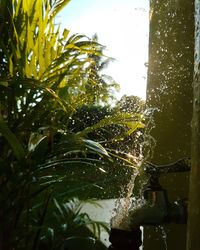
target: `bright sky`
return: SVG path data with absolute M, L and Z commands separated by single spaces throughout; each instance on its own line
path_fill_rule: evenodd
M 146 92 L 146 79 L 147 69 L 144 64 L 148 61 L 148 39 L 149 17 L 149 0 L 71 0 L 71 1 L 60 14 L 59 20 L 64 27 L 70 30 L 74 33 L 81 33 L 91 37 L 96 33 L 98 34 L 99 42 L 107 47 L 106 54 L 116 59 L 117 60 L 109 65 L 106 73 L 113 77 L 121 86 L 121 90 L 119 94 L 117 94 L 118 98 L 125 94 L 128 95 L 137 95 L 145 100 Z

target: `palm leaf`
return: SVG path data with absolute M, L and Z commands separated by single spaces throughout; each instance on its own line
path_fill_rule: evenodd
M 7 125 L 3 120 L 3 118 L 1 114 L 0 115 L 0 132 L 6 139 L 10 145 L 13 150 L 14 154 L 18 160 L 23 160 L 25 157 L 25 151 L 22 145 L 17 138 L 13 132 L 9 129 Z
M 90 133 L 93 132 L 98 129 L 103 128 L 107 126 L 115 124 L 122 125 L 126 125 L 129 129 L 128 135 L 129 134 L 130 134 L 139 128 L 143 128 L 144 126 L 144 124 L 142 122 L 142 117 L 139 117 L 139 115 L 136 116 L 130 113 L 120 113 L 115 115 L 106 117 L 95 124 L 95 125 L 88 127 L 81 131 L 77 133 L 80 136 L 85 136 Z

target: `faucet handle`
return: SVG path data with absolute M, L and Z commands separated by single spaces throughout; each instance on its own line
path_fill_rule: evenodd
M 182 158 L 175 162 L 165 165 L 155 165 L 151 163 L 146 163 L 145 168 L 145 172 L 150 174 L 151 175 L 156 175 L 158 176 L 162 174 L 173 173 L 183 172 L 187 172 L 190 171 L 191 167 L 191 163 L 190 158 Z

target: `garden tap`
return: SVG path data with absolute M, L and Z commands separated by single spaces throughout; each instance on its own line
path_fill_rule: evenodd
M 160 186 L 159 179 L 160 175 L 164 173 L 183 172 L 190 170 L 190 163 L 189 159 L 182 159 L 170 165 L 156 166 L 149 163 L 145 166 L 145 171 L 149 176 L 149 181 L 143 195 L 145 200 L 145 203 L 139 207 L 134 207 L 129 209 L 128 216 L 128 226 L 129 230 L 125 230 L 116 228 L 111 228 L 110 236 L 109 239 L 111 244 L 107 250 L 139 250 L 142 243 L 140 226 L 147 225 L 160 225 L 168 223 L 172 223 L 185 224 L 187 221 L 187 201 L 188 200 L 184 199 L 170 203 L 168 199 L 167 191 Z
M 163 224 L 170 223 L 186 224 L 187 220 L 187 200 L 185 199 L 179 200 L 172 203 L 169 202 L 167 192 L 165 189 L 163 189 L 159 183 L 159 178 L 160 174 L 167 173 L 189 171 L 190 169 L 190 163 L 188 159 L 182 159 L 170 165 L 157 166 L 150 164 L 146 165 L 145 169 L 146 173 L 150 175 L 148 185 L 144 192 L 145 204 L 137 208 L 133 207 L 133 208 L 129 210 L 129 217 L 130 227 L 133 228 L 144 225 L 159 225 Z

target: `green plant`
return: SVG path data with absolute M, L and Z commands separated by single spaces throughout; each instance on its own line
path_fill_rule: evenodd
M 51 216 L 55 211 L 55 204 L 58 211 L 70 208 L 66 202 L 76 196 L 83 199 L 92 194 L 92 190 L 100 189 L 105 179 L 105 174 L 112 165 L 116 164 L 115 160 L 101 144 L 90 139 L 89 133 L 113 123 L 125 124 L 130 128 L 130 132 L 142 126 L 141 118 L 136 119 L 130 114 L 105 118 L 94 125 L 75 132 L 69 129 L 69 124 L 77 109 L 84 104 L 93 103 L 96 92 L 89 88 L 91 67 L 95 62 L 90 55 L 102 57 L 102 45 L 81 35 L 73 35 L 69 38 L 69 31 L 65 29 L 61 37 L 58 29 L 54 23 L 56 14 L 69 1 L 53 0 L 38 0 L 30 1 L 16 0 L 4 1 L 0 1 L 0 8 L 4 22 L 0 24 L 0 28 L 3 35 L 0 44 L 0 144 L 1 148 L 0 163 L 0 203 L 4 205 L 0 207 L 0 248 L 5 250 L 12 249 L 41 249 L 44 238 L 48 233 L 50 227 L 55 231 L 61 227 Z M 91 222 L 87 216 L 76 212 L 74 218 L 82 218 L 84 223 Z M 67 237 L 70 227 L 62 233 L 63 239 Z M 56 247 L 60 236 L 53 239 Z M 99 174 L 99 179 L 95 178 L 97 170 Z M 65 215 L 62 219 L 67 220 L 67 213 Z M 98 86 L 98 81 L 92 82 Z M 50 244 L 51 239 L 44 244 Z M 96 222 L 95 226 L 102 225 Z M 102 93 L 98 92 L 100 99 Z M 80 193 L 84 190 L 84 195 Z
M 41 237 L 40 234 L 47 228 L 45 221 L 45 217 L 52 213 L 52 200 L 74 197 L 78 194 L 81 198 L 85 198 L 80 191 L 87 191 L 88 195 L 95 194 L 91 190 L 98 190 L 105 181 L 105 175 L 113 165 L 117 165 L 117 163 L 100 144 L 87 138 L 88 134 L 98 129 L 110 124 L 127 122 L 124 116 L 116 118 L 111 121 L 110 117 L 102 119 L 93 126 L 84 129 L 75 133 L 68 131 L 67 128 L 60 127 L 56 120 L 49 124 L 45 119 L 40 119 L 36 116 L 31 122 L 35 124 L 32 127 L 22 119 L 17 127 L 18 119 L 12 120 L 15 124 L 16 130 L 14 133 L 14 126 L 10 129 L 8 121 L 4 120 L 2 114 L 0 123 L 1 143 L 1 180 L 0 184 L 1 188 L 1 204 L 5 205 L 0 209 L 1 223 L 1 241 L 3 249 L 8 249 L 13 246 L 23 249 L 29 249 L 31 244 L 34 248 L 32 249 L 37 249 Z M 117 176 L 111 176 L 106 180 L 108 184 L 113 179 L 117 180 Z M 140 126 L 139 121 L 131 123 L 134 125 Z M 2 84 L 2 88 L 9 88 Z M 106 187 L 104 183 L 104 192 L 106 192 Z M 95 175 L 99 172 L 98 179 Z M 129 162 L 130 167 L 133 164 Z M 18 114 L 16 112 L 13 116 Z
M 93 200 L 86 200 L 83 202 L 76 198 L 74 198 L 69 201 L 65 202 L 61 204 L 55 199 L 53 200 L 54 208 L 52 215 L 51 213 L 51 218 L 48 218 L 49 223 L 48 224 L 48 228 L 41 237 L 41 244 L 43 248 L 47 242 L 48 249 L 60 249 L 62 245 L 77 244 L 76 241 L 81 239 L 82 243 L 81 245 L 85 243 L 86 245 L 89 242 L 94 245 L 93 247 L 93 248 L 98 250 L 94 246 L 100 244 L 98 242 L 102 228 L 108 232 L 108 229 L 105 223 L 100 222 L 91 220 L 89 216 L 85 212 L 81 212 L 82 207 L 86 201 L 95 205 L 99 205 Z M 92 236 L 89 230 L 90 228 L 94 233 Z M 55 225 L 57 222 L 58 226 L 55 231 Z M 85 230 L 86 225 L 88 227 L 88 231 Z

